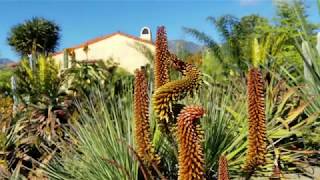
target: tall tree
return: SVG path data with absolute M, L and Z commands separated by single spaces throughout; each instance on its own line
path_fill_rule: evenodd
M 297 44 L 299 47 L 302 42 L 300 37 L 303 36 L 309 41 L 315 43 L 316 39 L 316 29 L 319 28 L 319 25 L 308 21 L 307 9 L 308 7 L 305 2 L 306 1 L 300 0 L 294 0 L 290 1 L 276 1 L 277 15 L 275 19 L 277 24 L 277 29 L 282 32 L 286 34 L 286 40 L 283 47 L 284 48 L 281 54 L 282 58 L 279 60 L 285 62 L 290 60 L 290 64 L 295 64 L 301 72 L 303 65 L 299 51 L 297 51 Z
M 276 20 L 278 24 L 278 26 L 286 30 L 287 32 L 287 37 L 288 35 L 292 41 L 295 38 L 299 37 L 299 33 L 303 31 L 307 31 L 308 34 L 314 34 L 315 36 L 315 30 L 320 26 L 316 24 L 309 21 L 308 22 L 307 8 L 308 8 L 304 1 L 300 0 L 294 0 L 292 1 L 276 1 L 277 11 L 277 15 Z
M 41 54 L 39 53 L 47 54 L 54 51 L 58 44 L 60 37 L 60 28 L 57 24 L 53 22 L 40 17 L 34 17 L 33 19 L 27 20 L 23 23 L 17 25 L 12 28 L 9 35 L 7 39 L 9 45 L 13 47 L 15 51 L 19 53 L 22 56 L 26 56 L 34 53 Z

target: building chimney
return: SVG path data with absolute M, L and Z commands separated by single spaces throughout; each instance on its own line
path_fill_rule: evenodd
M 140 32 L 140 38 L 144 40 L 151 41 L 152 41 L 152 36 L 151 31 L 149 27 L 143 27 Z

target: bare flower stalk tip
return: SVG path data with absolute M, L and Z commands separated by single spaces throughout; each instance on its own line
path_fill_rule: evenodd
M 178 117 L 178 140 L 179 156 L 178 160 L 179 165 L 178 180 L 199 180 L 204 179 L 204 158 L 202 145 L 203 137 L 203 132 L 201 128 L 199 119 L 204 115 L 204 109 L 199 106 L 188 106 L 183 108 L 181 112 Z
M 219 159 L 218 177 L 218 180 L 229 180 L 228 164 L 227 159 L 225 155 L 221 155 Z
M 273 169 L 273 173 L 270 177 L 269 179 L 272 180 L 281 180 L 281 171 L 279 167 L 280 166 L 274 165 Z
M 135 135 L 137 146 L 137 152 L 139 157 L 145 162 L 149 165 L 154 164 L 158 165 L 160 162 L 159 156 L 155 152 L 153 145 L 151 142 L 150 126 L 149 121 L 149 108 L 148 87 L 147 80 L 144 69 L 138 69 L 135 71 L 134 94 L 134 108 L 135 130 Z
M 253 171 L 257 166 L 264 165 L 266 160 L 265 157 L 267 151 L 266 148 L 266 119 L 265 110 L 264 89 L 264 85 L 262 75 L 258 68 L 252 68 L 249 70 L 248 81 L 248 95 L 247 93 L 248 99 L 248 112 L 249 116 L 248 121 L 249 128 L 248 143 L 248 149 L 246 161 L 245 166 L 245 170 L 249 171 Z

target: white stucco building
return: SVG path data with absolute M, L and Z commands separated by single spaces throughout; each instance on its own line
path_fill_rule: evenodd
M 66 48 L 73 50 L 76 61 L 83 61 L 106 60 L 112 58 L 115 62 L 119 63 L 119 66 L 129 72 L 133 73 L 135 69 L 148 63 L 149 61 L 142 52 L 137 49 L 137 47 L 141 46 L 148 48 L 150 51 L 155 52 L 155 46 L 152 41 L 152 37 L 150 29 L 147 27 L 143 27 L 140 32 L 140 37 L 137 37 L 120 32 L 117 32 L 100 37 L 96 38 L 75 46 Z M 61 66 L 59 67 L 66 67 L 64 64 L 64 55 L 63 50 L 62 52 L 58 52 L 52 55 L 53 58 L 58 61 Z

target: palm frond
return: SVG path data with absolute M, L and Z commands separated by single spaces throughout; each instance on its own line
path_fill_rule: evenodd
M 222 53 L 221 46 L 214 40 L 203 32 L 201 32 L 197 30 L 192 28 L 188 28 L 184 27 L 183 29 L 186 33 L 191 35 L 195 37 L 198 40 L 203 43 L 213 52 L 216 57 L 221 63 L 224 62 L 223 56 Z

